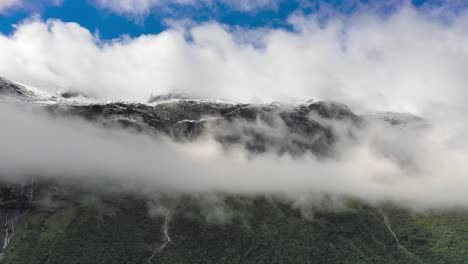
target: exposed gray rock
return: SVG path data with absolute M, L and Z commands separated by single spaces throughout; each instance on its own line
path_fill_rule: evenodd
M 168 101 L 172 100 L 189 99 L 195 99 L 194 97 L 189 95 L 185 93 L 166 93 L 168 94 L 152 95 L 148 101 L 148 103 L 154 103 Z
M 35 96 L 34 95 L 31 91 L 29 91 L 22 86 L 18 84 L 6 79 L 2 77 L 0 77 L 0 95 L 4 96 L 23 97 L 23 98 Z
M 308 152 L 321 157 L 333 154 L 333 145 L 341 135 L 334 130 L 333 124 L 340 124 L 348 127 L 350 132 L 355 127 L 359 127 L 368 119 L 379 119 L 396 126 L 411 122 L 417 122 L 423 120 L 415 116 L 405 114 L 387 113 L 371 116 L 359 116 L 352 112 L 346 105 L 334 102 L 324 101 L 311 101 L 295 106 L 276 103 L 263 105 L 232 103 L 221 102 L 212 100 L 195 99 L 185 94 L 167 94 L 158 96 L 153 96 L 148 104 L 128 102 L 116 102 L 85 104 L 67 102 L 53 99 L 46 104 L 40 104 L 53 114 L 62 116 L 67 115 L 78 116 L 106 126 L 119 126 L 147 133 L 161 133 L 177 140 L 193 140 L 208 132 L 226 147 L 234 145 L 240 145 L 252 152 L 257 153 L 272 151 L 279 154 L 286 153 L 294 155 L 301 155 Z M 34 93 L 23 87 L 0 77 L 0 94 L 13 95 L 19 97 L 34 98 Z M 79 94 L 69 93 L 62 97 L 73 97 Z M 27 102 L 34 103 L 34 99 Z

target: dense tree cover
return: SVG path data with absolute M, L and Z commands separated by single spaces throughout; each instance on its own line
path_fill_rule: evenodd
M 126 195 L 115 195 L 111 197 L 81 196 L 68 206 L 54 209 L 36 209 L 29 212 L 21 219 L 16 228 L 16 236 L 5 252 L 2 263 L 28 264 L 45 263 L 149 263 L 200 263 L 401 263 L 465 263 L 468 259 L 468 214 L 458 212 L 416 213 L 390 206 L 376 208 L 360 202 L 353 202 L 334 210 L 316 209 L 308 214 L 278 198 L 222 196 L 222 204 L 215 205 L 187 196 L 161 202 L 161 208 L 169 209 L 169 215 L 164 209 L 151 217 L 150 213 L 155 205 L 143 199 Z M 167 215 L 170 240 L 161 251 L 156 252 L 165 241 L 163 229 Z

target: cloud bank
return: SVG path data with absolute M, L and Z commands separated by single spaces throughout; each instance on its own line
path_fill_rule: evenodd
M 124 36 L 112 41 L 104 41 L 78 24 L 52 20 L 30 19 L 16 26 L 15 32 L 8 36 L 0 36 L 0 74 L 8 78 L 53 91 L 57 89 L 79 91 L 101 100 L 120 100 L 147 101 L 151 94 L 180 91 L 202 97 L 244 102 L 292 102 L 310 99 L 323 99 L 344 102 L 356 111 L 383 110 L 406 111 L 422 115 L 433 125 L 426 130 L 396 130 L 379 123 L 362 131 L 357 142 L 344 140 L 337 146 L 339 153 L 337 160 L 324 162 L 307 155 L 300 159 L 268 153 L 252 159 L 240 149 L 226 153 L 209 135 L 204 140 L 182 145 L 169 140 L 117 130 L 106 130 L 78 120 L 53 119 L 43 114 L 35 114 L 6 105 L 0 105 L 0 123 L 9 125 L 2 127 L 0 145 L 0 173 L 7 177 L 42 174 L 57 177 L 105 177 L 153 189 L 176 190 L 183 192 L 210 191 L 257 193 L 266 192 L 279 193 L 316 192 L 355 196 L 369 201 L 392 200 L 433 207 L 446 206 L 467 206 L 468 141 L 466 123 L 468 74 L 468 14 L 461 14 L 442 21 L 406 6 L 386 18 L 367 13 L 358 13 L 349 17 L 337 17 L 322 25 L 315 17 L 296 14 L 290 18 L 293 31 L 272 28 L 252 29 L 230 27 L 214 22 L 194 25 L 174 22 L 171 28 L 157 35 L 146 35 L 134 38 Z
M 191 26 L 175 23 L 172 28 L 155 35 L 145 35 L 135 38 L 124 37 L 106 42 L 79 25 L 55 20 L 44 21 L 31 19 L 17 25 L 14 34 L 0 37 L 0 74 L 14 80 L 51 90 L 55 89 L 78 90 L 104 100 L 122 100 L 147 101 L 151 94 L 180 91 L 203 97 L 245 102 L 266 101 L 289 101 L 311 99 L 329 99 L 346 103 L 354 107 L 360 106 L 372 109 L 407 111 L 419 114 L 439 106 L 466 108 L 464 98 L 468 76 L 463 72 L 468 66 L 468 15 L 459 15 L 444 23 L 436 21 L 409 7 L 405 7 L 386 19 L 363 12 L 347 18 L 335 18 L 323 26 L 313 17 L 297 15 L 289 19 L 295 30 L 233 28 L 214 22 Z
M 249 194 L 281 194 L 292 197 L 308 194 L 328 194 L 334 197 L 352 196 L 371 202 L 390 200 L 412 206 L 422 206 L 432 208 L 458 206 L 467 207 L 468 178 L 466 179 L 468 155 L 466 151 L 468 144 L 466 129 L 457 128 L 455 133 L 446 133 L 449 126 L 401 130 L 382 123 L 375 123 L 359 131 L 358 141 L 342 136 L 337 145 L 337 159 L 323 161 L 307 155 L 300 158 L 293 158 L 287 155 L 279 156 L 272 153 L 250 156 L 240 148 L 226 152 L 209 134 L 201 140 L 190 143 L 176 143 L 166 138 L 134 133 L 119 129 L 106 129 L 79 119 L 51 117 L 37 109 L 27 109 L 0 103 L 0 123 L 9 125 L 2 128 L 0 144 L 0 175 L 11 179 L 34 175 L 38 177 L 45 176 L 60 179 L 110 179 L 114 183 L 119 182 L 129 190 L 136 190 L 140 193 L 162 191 L 186 193 L 212 191 Z

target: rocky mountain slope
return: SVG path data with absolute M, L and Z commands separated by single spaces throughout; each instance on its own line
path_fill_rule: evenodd
M 465 263 L 468 259 L 467 243 L 468 213 L 463 211 L 413 212 L 391 203 L 373 205 L 349 197 L 338 204 L 326 198 L 301 208 L 279 194 L 237 195 L 219 192 L 186 194 L 156 193 L 151 197 L 133 192 L 101 190 L 89 182 L 70 182 L 29 176 L 17 182 L 3 174 L 0 196 L 0 239 L 3 243 L 0 262 L 5 263 Z M 424 124 L 423 120 L 412 115 L 392 113 L 376 113 L 372 115 L 357 115 L 344 105 L 332 102 L 312 101 L 297 105 L 270 104 L 266 105 L 242 104 L 192 98 L 186 95 L 165 95 L 152 97 L 148 103 L 116 102 L 93 102 L 90 98 L 71 92 L 50 95 L 37 89 L 0 78 L 0 95 L 5 102 L 41 108 L 53 115 L 72 118 L 79 117 L 100 126 L 125 128 L 140 133 L 164 135 L 181 142 L 195 140 L 208 133 L 225 147 L 240 146 L 253 155 L 270 152 L 280 155 L 289 154 L 295 157 L 311 154 L 320 159 L 333 158 L 334 144 L 343 136 L 353 139 L 358 128 L 372 120 L 380 120 L 396 127 Z

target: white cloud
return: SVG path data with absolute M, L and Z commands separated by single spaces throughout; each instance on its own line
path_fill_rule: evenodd
M 124 38 L 108 43 L 103 43 L 84 28 L 77 24 L 51 20 L 45 22 L 33 19 L 18 25 L 12 36 L 0 36 L 0 75 L 47 89 L 59 88 L 80 90 L 105 100 L 112 99 L 146 101 L 151 94 L 178 90 L 205 97 L 220 98 L 236 101 L 279 101 L 316 99 L 327 99 L 345 102 L 356 108 L 407 111 L 427 115 L 442 111 L 457 111 L 466 112 L 465 95 L 468 76 L 463 72 L 468 65 L 468 41 L 467 32 L 468 16 L 464 15 L 454 18 L 451 24 L 439 24 L 410 9 L 406 8 L 385 20 L 366 14 L 357 15 L 346 21 L 336 19 L 324 27 L 319 26 L 312 17 L 292 16 L 291 21 L 297 29 L 294 33 L 278 29 L 266 29 L 250 30 L 240 28 L 230 29 L 216 23 L 204 24 L 185 29 L 174 24 L 175 28 L 156 35 L 147 35 L 136 38 Z M 185 40 L 186 35 L 191 33 L 192 41 Z
M 425 130 L 400 130 L 378 123 L 359 131 L 357 140 L 350 141 L 343 136 L 337 146 L 338 154 L 335 160 L 318 160 L 312 156 L 305 155 L 301 158 L 292 158 L 287 155 L 279 156 L 269 153 L 251 157 L 239 148 L 226 152 L 208 135 L 204 139 L 191 143 L 176 143 L 164 138 L 157 138 L 118 129 L 105 129 L 79 119 L 51 117 L 37 109 L 23 109 L 0 102 L 0 123 L 9 125 L 2 127 L 0 145 L 0 177 L 13 179 L 33 175 L 37 177 L 45 176 L 49 178 L 90 180 L 109 179 L 111 183 L 120 184 L 127 191 L 138 190 L 139 193 L 165 191 L 173 194 L 212 191 L 249 194 L 279 194 L 299 199 L 303 195 L 317 195 L 325 193 L 334 197 L 352 196 L 374 203 L 390 200 L 406 206 L 432 208 L 461 206 L 467 207 L 468 179 L 466 179 L 468 155 L 466 151 L 468 144 L 466 124 L 449 134 L 445 132 L 450 126 L 435 127 Z M 456 140 L 456 146 L 450 146 L 450 140 Z
M 464 71 L 468 66 L 468 16 L 464 15 L 453 19 L 453 24 L 438 24 L 411 9 L 406 8 L 386 19 L 363 14 L 349 18 L 346 22 L 337 19 L 322 27 L 312 18 L 298 16 L 291 19 L 298 31 L 290 32 L 279 29 L 246 30 L 241 28 L 232 31 L 217 23 L 211 23 L 194 26 L 187 33 L 182 29 L 170 29 L 156 35 L 145 35 L 135 38 L 124 38 L 104 44 L 86 29 L 77 24 L 51 20 L 45 22 L 33 19 L 18 25 L 12 36 L 0 36 L 0 75 L 28 84 L 46 88 L 77 89 L 104 99 L 117 99 L 146 101 L 151 94 L 178 90 L 206 97 L 212 97 L 238 101 L 329 99 L 374 109 L 402 110 L 420 113 L 440 105 L 465 108 L 466 85 L 468 78 Z M 255 36 L 255 45 L 251 45 L 249 36 Z M 185 37 L 190 33 L 193 38 L 190 42 Z
M 46 21 L 30 20 L 18 25 L 12 36 L 0 36 L 0 75 L 25 83 L 48 89 L 58 88 L 79 90 L 105 100 L 112 99 L 146 101 L 150 94 L 179 90 L 201 96 L 238 101 L 271 101 L 306 100 L 311 98 L 328 99 L 349 103 L 352 108 L 409 111 L 425 115 L 432 123 L 432 128 L 423 134 L 400 133 L 377 126 L 363 132 L 358 145 L 345 144 L 340 148 L 342 157 L 336 162 L 320 162 L 309 156 L 299 160 L 267 154 L 251 162 L 241 150 L 226 155 L 213 140 L 183 145 L 124 132 L 102 130 L 79 122 L 29 115 L 5 106 L 0 109 L 0 123 L 5 124 L 0 142 L 0 170 L 3 174 L 28 173 L 117 176 L 125 180 L 130 174 L 133 180 L 188 191 L 213 189 L 227 191 L 322 191 L 343 195 L 354 195 L 374 201 L 386 198 L 436 206 L 467 205 L 468 135 L 466 126 L 468 69 L 468 14 L 453 17 L 451 23 L 437 23 L 409 8 L 405 8 L 385 19 L 362 13 L 345 19 L 338 18 L 323 27 L 310 17 L 296 16 L 290 19 L 297 30 L 290 32 L 279 29 L 229 29 L 217 23 L 197 25 L 186 30 L 177 27 L 156 35 L 147 35 L 104 43 L 80 25 L 53 20 Z M 412 164 L 409 169 L 400 164 L 408 161 Z M 186 40 L 187 33 L 191 35 L 191 41 Z
M 8 12 L 12 12 L 20 10 L 30 13 L 41 13 L 47 5 L 48 6 L 60 6 L 63 4 L 63 0 L 44 0 L 40 1 L 22 0 L 0 0 L 0 16 L 1 14 L 5 14 Z
M 0 0 L 0 13 L 12 8 L 18 7 L 22 5 L 22 0 Z
M 170 8 L 171 5 L 180 6 L 208 7 L 212 6 L 215 2 L 219 2 L 225 4 L 234 9 L 248 12 L 253 11 L 259 8 L 276 8 L 278 1 L 274 0 L 94 0 L 99 7 L 105 8 L 121 14 L 138 15 L 144 15 L 150 12 L 152 8 Z

